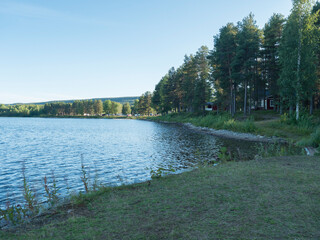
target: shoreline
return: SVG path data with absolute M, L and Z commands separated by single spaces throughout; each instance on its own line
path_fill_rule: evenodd
M 147 119 L 147 121 L 157 122 L 161 123 L 170 124 L 178 124 L 183 126 L 191 130 L 208 134 L 214 136 L 231 139 L 249 141 L 259 142 L 270 143 L 278 143 L 287 144 L 288 142 L 284 139 L 276 137 L 269 137 L 247 133 L 236 132 L 228 130 L 221 129 L 221 130 L 205 127 L 199 127 L 194 125 L 190 123 L 170 122 L 166 121 L 156 120 Z M 139 119 L 142 120 L 144 119 Z
M 51 211 L 32 222 L 18 226 L 15 229 L 0 231 L 0 239 L 77 239 L 81 238 L 92 239 L 105 239 L 106 237 L 114 239 L 138 239 L 142 238 L 165 239 L 172 235 L 172 230 L 174 226 L 176 239 L 198 238 L 199 234 L 211 238 L 217 237 L 222 239 L 235 237 L 242 238 L 256 238 L 273 239 L 279 236 L 285 238 L 289 236 L 293 238 L 305 237 L 312 238 L 318 236 L 318 216 L 314 209 L 318 209 L 319 204 L 316 200 L 318 196 L 317 188 L 319 164 L 318 157 L 291 156 L 267 158 L 245 162 L 233 162 L 222 164 L 217 167 L 202 167 L 186 173 L 176 174 L 142 183 L 112 188 L 107 188 L 92 194 L 84 195 L 76 202 Z M 305 195 L 306 191 L 314 194 Z M 248 205 L 252 206 L 248 213 Z M 230 221 L 234 227 L 230 229 Z
M 196 126 L 190 123 L 171 122 L 167 121 L 155 120 L 145 119 L 148 121 L 163 123 L 168 124 L 178 124 L 183 126 L 191 130 L 202 133 L 223 138 L 253 142 L 268 143 L 274 143 L 287 144 L 289 143 L 285 139 L 273 136 L 274 137 L 269 137 L 247 133 L 236 132 L 228 130 L 220 129 L 222 130 L 212 129 L 214 128 L 200 127 Z M 304 149 L 307 156 L 314 156 L 319 153 L 318 152 L 314 147 L 309 146 L 305 147 L 301 147 Z M 139 119 L 142 120 L 144 119 Z
M 192 130 L 193 130 L 206 133 L 210 135 L 217 136 L 219 137 L 232 139 L 250 141 L 260 142 L 271 143 L 284 143 L 282 144 L 288 143 L 287 141 L 281 138 L 275 137 L 268 137 L 259 135 L 255 135 L 250 133 L 246 133 L 236 132 L 228 130 L 218 130 L 210 128 L 204 127 L 197 127 L 190 123 L 183 123 L 183 126 Z

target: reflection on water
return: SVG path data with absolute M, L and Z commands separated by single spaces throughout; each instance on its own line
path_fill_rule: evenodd
M 150 178 L 150 169 L 170 166 L 179 171 L 193 166 L 197 163 L 216 159 L 218 150 L 223 146 L 227 146 L 234 152 L 239 147 L 244 154 L 249 154 L 255 144 L 248 142 L 227 140 L 189 130 L 179 125 L 158 123 L 134 120 L 80 119 L 19 118 L 0 118 L 0 204 L 2 208 L 7 200 L 22 202 L 22 166 L 25 162 L 27 180 L 40 197 L 44 194 L 43 180 L 44 176 L 50 177 L 54 173 L 61 195 L 67 195 L 67 184 L 73 190 L 82 192 L 83 186 L 80 179 L 81 171 L 81 155 L 83 155 L 84 163 L 93 178 L 96 173 L 102 183 L 110 185 L 117 185 L 121 179 L 127 183 L 144 181 Z

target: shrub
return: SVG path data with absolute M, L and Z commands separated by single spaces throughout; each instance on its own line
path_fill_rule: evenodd
M 320 127 L 318 127 L 310 136 L 310 137 L 302 139 L 302 140 L 298 142 L 298 145 L 301 146 L 306 146 L 319 147 L 320 145 Z

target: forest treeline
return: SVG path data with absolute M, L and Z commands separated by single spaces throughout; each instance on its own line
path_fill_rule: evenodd
M 119 115 L 128 115 L 132 114 L 149 115 L 156 112 L 151 107 L 151 94 L 145 94 L 131 104 L 127 102 L 123 104 L 110 100 L 106 100 L 103 102 L 100 100 L 76 100 L 71 103 L 65 102 L 50 102 L 43 105 L 35 104 L 22 104 L 8 105 L 0 104 L 0 116 L 15 117 L 26 117 L 49 116 L 95 116 L 112 115 L 110 116 Z
M 276 111 L 281 113 L 285 110 L 296 111 L 296 118 L 298 119 L 302 109 L 309 109 L 311 115 L 315 107 L 319 107 L 320 43 L 320 20 L 319 16 L 320 4 L 309 0 L 293 0 L 293 7 L 288 18 L 280 14 L 274 14 L 265 25 L 263 29 L 259 29 L 252 13 L 236 24 L 229 23 L 222 27 L 217 35 L 213 37 L 214 47 L 212 51 L 205 46 L 200 47 L 196 53 L 185 57 L 182 65 L 176 69 L 172 68 L 161 79 L 152 93 L 147 92 L 139 99 L 151 98 L 150 106 L 160 113 L 177 112 L 192 112 L 203 111 L 207 102 L 214 102 L 217 110 L 228 110 L 233 116 L 238 111 L 242 111 L 245 115 L 250 114 L 251 109 L 265 108 L 266 97 L 272 97 Z
M 103 102 L 100 100 L 77 100 L 72 103 L 57 102 L 53 102 L 47 103 L 43 105 L 27 104 L 7 105 L 0 105 L 0 116 L 19 116 L 23 117 L 28 116 L 100 116 L 104 114 L 110 115 L 131 114 L 132 110 L 130 105 L 128 102 L 123 104 L 109 100 Z

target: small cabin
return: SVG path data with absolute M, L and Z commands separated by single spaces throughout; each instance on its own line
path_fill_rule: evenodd
M 274 97 L 271 95 L 268 96 L 264 99 L 261 100 L 261 106 L 262 110 L 264 108 L 266 110 L 273 110 L 275 108 Z

